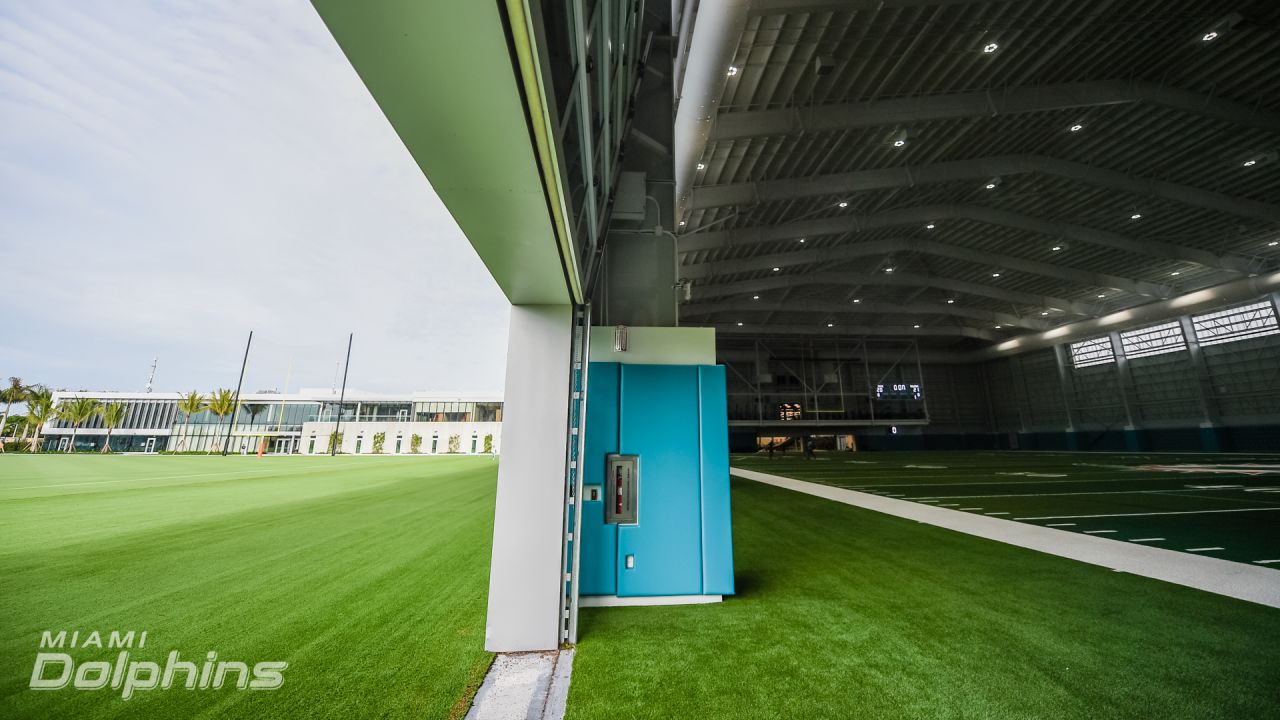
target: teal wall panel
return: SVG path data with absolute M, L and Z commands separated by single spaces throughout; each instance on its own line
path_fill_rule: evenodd
M 726 394 L 726 375 L 724 366 L 698 366 L 699 435 L 701 475 L 702 589 L 703 594 L 729 595 L 734 592 L 730 491 L 728 452 L 728 428 Z
M 583 473 L 584 487 L 595 485 L 603 487 L 606 455 L 618 452 L 619 395 L 620 365 L 613 363 L 590 363 L 588 375 L 588 395 Z M 583 500 L 581 532 L 576 535 L 582 542 L 579 559 L 579 593 L 586 595 L 612 595 L 617 593 L 617 526 L 604 523 L 604 502 Z

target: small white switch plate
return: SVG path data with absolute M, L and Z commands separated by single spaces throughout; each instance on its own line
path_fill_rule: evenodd
M 634 569 L 635 562 L 634 559 L 634 555 L 629 554 L 625 556 L 625 565 L 626 569 Z

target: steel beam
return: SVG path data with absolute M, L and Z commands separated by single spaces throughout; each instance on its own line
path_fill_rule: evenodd
M 757 312 L 780 312 L 795 311 L 841 315 L 852 314 L 871 314 L 876 315 L 899 314 L 942 315 L 979 320 L 990 325 L 999 324 L 1026 328 L 1039 331 L 1050 328 L 1051 324 L 1039 319 L 970 308 L 956 304 L 920 302 L 900 304 L 872 302 L 844 303 L 821 300 L 797 300 L 782 302 L 774 302 L 747 300 L 724 301 L 688 304 L 681 307 L 681 318 L 705 316 L 728 312 L 744 313 Z
M 1149 82 L 1118 80 L 1097 81 L 885 99 L 866 102 L 810 106 L 719 114 L 711 133 L 710 142 L 762 136 L 789 135 L 897 125 L 958 118 L 979 117 L 1145 102 L 1272 132 L 1280 132 L 1280 116 L 1249 105 Z
M 720 335 L 766 334 L 771 335 L 819 335 L 828 337 L 877 336 L 909 337 L 914 336 L 941 337 L 962 337 L 993 341 L 998 339 L 993 332 L 967 326 L 938 326 L 915 328 L 904 326 L 839 326 L 832 328 L 821 326 L 810 327 L 793 325 L 759 324 L 710 323 Z
M 1170 287 L 1123 277 L 1074 269 L 1069 267 L 984 252 L 925 239 L 905 238 L 890 238 L 820 249 L 810 249 L 765 255 L 747 259 L 694 263 L 680 268 L 682 278 L 695 279 L 781 267 L 845 261 L 870 256 L 907 252 L 914 252 L 960 260 L 1003 270 L 1011 270 L 1093 287 L 1102 287 L 1154 298 L 1170 297 L 1173 293 Z
M 959 204 L 918 206 L 861 216 L 852 215 L 800 221 L 786 224 L 690 234 L 679 238 L 679 250 L 683 252 L 756 244 L 805 237 L 836 235 L 894 227 L 918 225 L 955 219 L 967 220 L 1016 229 L 1035 234 L 1158 258 L 1183 261 L 1210 268 L 1246 274 L 1263 268 L 1254 259 L 1233 255 L 1220 256 L 1208 251 L 1158 240 L 1142 239 L 1067 223 L 1053 222 L 1026 215 L 978 205 Z
M 1039 310 L 1055 310 L 1090 317 L 1096 317 L 1098 308 L 1090 305 L 1061 298 L 1031 294 L 946 278 L 908 273 L 866 273 L 835 271 L 791 274 L 728 283 L 708 284 L 695 284 L 692 292 L 694 300 L 700 301 L 708 299 L 807 285 L 867 285 L 935 288 L 951 292 L 988 298 L 1012 304 L 1033 307 Z
M 845 195 L 874 190 L 905 188 L 917 185 L 969 180 L 975 182 L 993 177 L 1035 173 L 1053 176 L 1144 197 L 1152 197 L 1239 216 L 1280 222 L 1280 205 L 1233 197 L 1199 188 L 1130 175 L 1126 173 L 1041 155 L 1005 155 L 944 162 L 914 167 L 908 166 L 806 177 L 702 187 L 693 190 L 689 205 L 693 209 L 753 204 L 809 197 Z

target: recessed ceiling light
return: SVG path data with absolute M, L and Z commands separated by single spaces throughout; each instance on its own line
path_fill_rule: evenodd
M 706 166 L 705 163 L 698 163 L 697 166 L 697 170 L 702 171 L 700 170 L 705 170 Z
M 999 330 L 1002 329 L 1002 325 L 997 324 L 997 325 L 994 326 L 994 330 L 995 329 Z
M 834 323 L 830 323 L 830 322 L 826 324 L 828 328 L 834 327 Z
M 916 329 L 919 329 L 921 326 L 918 324 L 916 324 L 912 326 Z
M 1062 246 L 1054 246 L 1050 249 L 1054 252 L 1057 252 L 1062 250 Z
M 888 274 L 892 274 L 894 272 L 894 268 L 892 267 L 889 267 L 885 268 L 884 272 Z
M 902 147 L 906 145 L 906 141 L 902 139 L 896 139 L 893 143 L 893 147 Z
M 1098 294 L 1097 297 L 1098 298 L 1100 299 L 1105 298 L 1105 294 Z
M 998 187 L 1001 183 L 1001 179 L 998 177 L 993 177 L 984 185 L 985 189 L 989 190 L 993 190 Z
M 1201 37 L 1201 42 L 1211 42 L 1219 37 L 1219 33 L 1215 31 L 1211 31 L 1204 33 Z
M 1141 213 L 1134 212 L 1136 213 L 1131 214 L 1129 219 L 1132 220 L 1138 220 L 1142 218 L 1143 217 Z
M 1077 123 L 1070 126 L 1069 129 L 1070 132 L 1075 133 L 1080 131 L 1084 128 L 1084 124 Z
M 991 276 L 994 278 L 999 278 L 1001 275 L 1001 273 L 997 272 L 993 272 Z
M 983 45 L 982 52 L 986 54 L 991 54 L 995 52 L 999 49 L 998 43 L 992 42 Z
M 948 304 L 954 304 L 955 302 L 955 300 L 953 299 L 949 299 L 945 302 Z
M 1047 311 L 1043 311 L 1039 314 L 1042 316 L 1047 316 L 1049 313 Z
M 686 221 L 682 220 L 679 222 L 679 226 L 683 227 L 686 226 Z
M 1274 247 L 1278 245 L 1280 245 L 1280 241 L 1272 241 L 1268 243 L 1269 248 L 1270 247 Z
M 936 227 L 934 223 L 930 223 L 925 226 L 927 230 L 931 230 L 935 228 Z
M 841 201 L 838 203 L 838 207 L 843 208 L 847 208 L 849 203 L 846 201 Z
M 806 242 L 806 238 L 799 238 L 797 242 L 804 243 Z
M 727 75 L 730 77 L 736 76 L 739 72 L 739 68 L 735 65 L 730 65 L 727 71 Z
M 1243 167 L 1251 167 L 1257 164 L 1257 160 L 1252 158 L 1244 161 L 1242 164 Z
M 780 267 L 773 267 L 772 270 L 774 272 L 778 272 L 780 271 Z
M 752 299 L 755 300 L 759 300 L 760 298 L 760 296 L 758 295 L 754 295 Z
M 862 301 L 859 299 L 853 299 L 852 302 L 856 304 L 860 303 Z
M 1173 276 L 1178 276 L 1181 274 L 1180 271 L 1174 271 L 1170 273 L 1172 277 Z
M 1232 29 L 1243 20 L 1242 16 L 1238 13 L 1232 12 L 1223 17 L 1204 31 L 1198 36 L 1198 40 L 1202 43 L 1210 43 L 1219 38 L 1226 32 Z
M 890 137 L 892 146 L 896 148 L 902 148 L 908 143 L 908 135 L 906 130 L 899 130 Z

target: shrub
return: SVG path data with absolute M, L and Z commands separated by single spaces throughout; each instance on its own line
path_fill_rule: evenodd
M 384 432 L 379 432 L 374 434 L 372 444 L 372 454 L 382 454 L 384 446 L 386 433 Z
M 326 450 L 327 453 L 332 453 L 336 446 L 340 450 L 343 439 L 343 433 L 339 432 L 332 432 L 329 436 L 329 441 Z
M 421 453 L 420 452 L 423 437 L 418 434 L 414 434 L 411 436 L 410 447 L 410 453 L 415 454 Z
M 493 434 L 486 434 L 483 439 L 483 452 L 486 454 L 491 454 L 493 451 Z
M 460 452 L 460 436 L 455 434 L 449 437 L 447 447 L 447 453 L 452 454 L 456 454 Z

